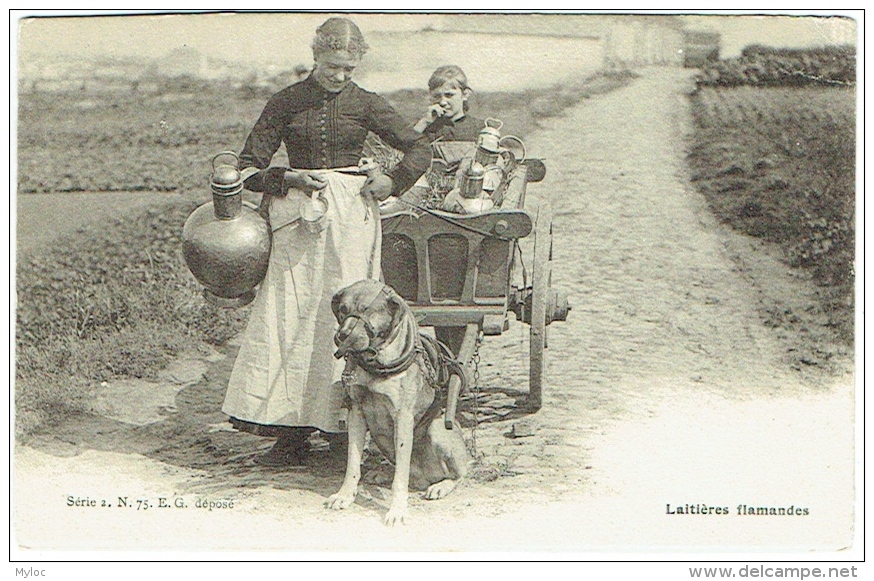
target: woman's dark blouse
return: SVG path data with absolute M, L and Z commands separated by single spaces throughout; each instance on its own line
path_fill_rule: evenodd
M 424 134 L 429 142 L 433 142 L 437 140 L 446 141 L 477 141 L 479 133 L 484 128 L 484 121 L 477 118 L 467 115 L 455 121 L 444 118 L 439 118 L 425 129 Z
M 404 158 L 394 169 L 387 173 L 393 180 L 393 195 L 397 195 L 409 188 L 430 165 L 431 155 L 427 140 L 411 128 L 382 97 L 350 82 L 339 94 L 326 91 L 311 76 L 279 92 L 270 99 L 247 139 L 240 157 L 241 167 L 267 168 L 281 143 L 285 143 L 290 166 L 296 169 L 324 169 L 357 166 L 368 131 L 375 133 L 388 144 L 404 153 Z M 283 169 L 259 173 L 246 182 L 247 188 L 253 191 L 264 191 L 276 194 L 280 192 Z

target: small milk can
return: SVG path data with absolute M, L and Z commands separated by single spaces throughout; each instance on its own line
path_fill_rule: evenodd
M 188 217 L 183 228 L 183 254 L 186 264 L 198 282 L 204 286 L 204 297 L 212 303 L 226 307 L 244 306 L 255 298 L 255 289 L 263 280 L 267 270 L 271 246 L 271 231 L 267 222 L 258 212 L 254 205 L 242 200 L 243 182 L 259 171 L 255 168 L 238 169 L 239 157 L 233 152 L 223 152 L 213 157 L 210 184 L 213 200 L 199 207 Z M 216 165 L 216 161 L 222 156 L 233 157 L 235 161 L 233 165 L 225 163 Z
M 503 122 L 496 119 L 490 118 L 485 121 L 485 126 L 480 131 L 477 141 L 477 146 L 475 154 L 475 161 L 484 166 L 492 165 L 496 163 L 499 156 L 501 134 L 499 129 L 503 126 Z

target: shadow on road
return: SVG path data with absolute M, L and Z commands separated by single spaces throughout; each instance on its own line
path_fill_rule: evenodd
M 139 454 L 166 464 L 200 472 L 200 477 L 183 484 L 188 490 L 204 492 L 268 486 L 281 490 L 297 489 L 308 490 L 326 497 L 336 491 L 342 479 L 346 461 L 344 449 L 328 450 L 312 454 L 305 467 L 279 468 L 263 467 L 254 463 L 254 458 L 270 447 L 274 440 L 233 430 L 221 410 L 227 379 L 234 361 L 235 349 L 223 360 L 213 363 L 202 380 L 179 391 L 175 399 L 175 409 L 161 421 L 145 425 L 135 425 L 92 414 L 69 415 L 65 420 L 34 435 L 26 444 L 50 454 L 61 456 L 77 455 L 88 449 L 125 454 Z

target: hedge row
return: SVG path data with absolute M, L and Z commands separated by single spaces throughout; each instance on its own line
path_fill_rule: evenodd
M 829 47 L 812 49 L 779 49 L 754 45 L 744 49 L 739 57 L 708 63 L 702 70 L 697 79 L 699 85 L 728 87 L 745 85 L 758 86 L 829 86 L 852 85 L 856 83 L 856 52 L 854 47 L 848 46 Z

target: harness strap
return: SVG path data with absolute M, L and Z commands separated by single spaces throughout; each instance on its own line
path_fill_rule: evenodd
M 426 415 L 435 415 L 446 402 L 436 395 L 447 386 L 452 375 L 457 375 L 461 380 L 462 391 L 467 391 L 467 382 L 463 367 L 446 345 L 430 336 L 421 334 L 415 318 L 408 312 L 401 318 L 399 323 L 382 342 L 374 344 L 374 339 L 380 339 L 364 316 L 378 297 L 378 293 L 363 312 L 359 315 L 351 314 L 345 318 L 356 317 L 356 324 L 363 322 L 370 341 L 369 347 L 362 351 L 349 351 L 346 355 L 347 364 L 342 377 L 344 385 L 348 388 L 353 378 L 356 365 L 373 376 L 385 376 L 397 374 L 407 370 L 414 362 L 418 362 L 426 378 L 428 384 L 435 392 L 435 397 Z M 386 345 L 395 345 L 398 341 L 402 342 L 400 352 L 394 359 L 386 361 L 381 357 L 385 352 L 380 348 Z M 391 297 L 397 293 L 386 285 L 379 291 Z
M 369 373 L 378 376 L 383 376 L 395 374 L 405 371 L 414 363 L 421 342 L 418 331 L 418 326 L 412 317 L 403 317 L 401 322 L 388 338 L 386 338 L 385 344 L 392 344 L 402 340 L 402 346 L 399 354 L 394 359 L 386 361 L 381 357 L 384 353 L 381 349 L 372 347 L 366 350 L 352 354 L 357 360 L 359 365 Z
M 452 375 L 457 375 L 461 380 L 461 392 L 467 391 L 467 379 L 461 363 L 453 357 L 451 350 L 444 344 L 430 337 L 417 332 L 416 346 L 410 357 L 405 358 L 402 366 L 398 366 L 398 373 L 409 368 L 414 362 L 418 362 L 429 386 L 435 393 L 430 405 L 416 421 L 414 429 L 417 433 L 428 428 L 431 422 L 447 404 L 446 388 Z M 348 390 L 354 381 L 356 368 L 360 366 L 369 373 L 375 375 L 384 375 L 362 361 L 361 354 L 349 352 L 346 356 L 346 366 L 342 375 L 343 386 Z M 389 367 L 381 366 L 377 369 L 388 372 Z

